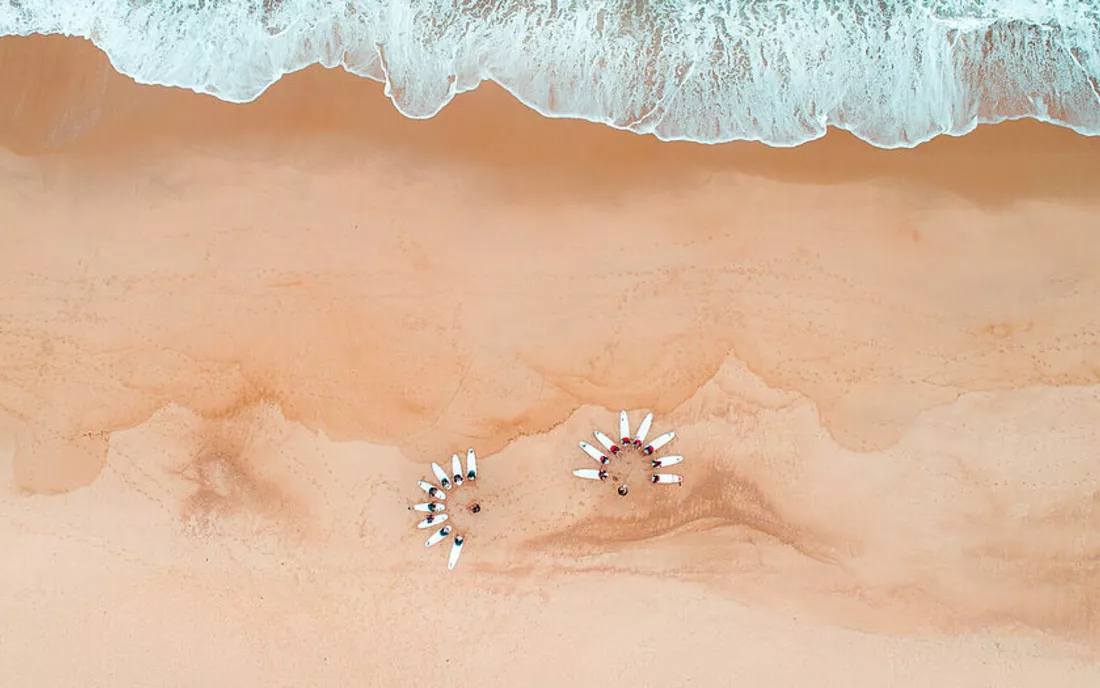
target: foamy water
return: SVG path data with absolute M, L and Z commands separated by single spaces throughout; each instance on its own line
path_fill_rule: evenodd
M 408 117 L 431 118 L 457 94 L 491 78 L 546 116 L 582 118 L 660 137 L 714 143 L 747 138 L 779 146 L 796 145 L 823 135 L 827 126 L 841 127 L 880 147 L 911 146 L 942 133 L 963 134 L 979 123 L 1029 117 L 1061 124 L 1086 134 L 1100 134 L 1100 0 L 640 0 L 616 2 L 609 0 L 393 0 L 4 0 L 0 7 L 0 34 L 59 33 L 87 37 L 107 52 L 116 68 L 140 82 L 184 87 L 236 102 L 250 101 L 287 73 L 318 63 L 382 81 L 397 108 Z

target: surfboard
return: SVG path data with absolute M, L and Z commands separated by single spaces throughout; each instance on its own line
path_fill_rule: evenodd
M 669 456 L 653 459 L 651 463 L 653 468 L 661 468 L 671 466 L 679 463 L 683 460 L 683 456 L 677 455 L 673 456 Z
M 444 513 L 438 513 L 434 514 L 431 514 L 426 518 L 417 524 L 418 529 L 424 529 L 432 526 L 436 524 L 442 523 L 448 520 L 448 515 Z
M 629 422 L 627 414 L 624 409 L 620 414 L 620 440 L 623 445 L 628 445 L 631 443 L 631 439 L 629 429 Z
M 444 469 L 433 461 L 432 468 L 435 475 L 440 482 L 443 488 L 447 490 L 451 489 L 452 485 Z
M 467 471 L 466 476 L 468 480 L 472 481 L 476 480 L 477 471 L 476 462 L 476 455 L 473 449 L 471 447 L 467 452 Z
M 591 445 L 583 441 L 579 442 L 580 448 L 588 455 L 602 464 L 606 464 L 609 462 L 609 458 Z
M 610 452 L 616 454 L 620 451 L 619 447 L 613 443 L 611 439 L 600 431 L 594 431 L 594 435 L 598 442 Z
M 427 503 L 419 503 L 414 505 L 413 508 L 415 511 L 432 513 L 446 510 L 445 509 L 445 505 L 437 502 L 431 502 Z
M 666 445 L 675 437 L 675 433 L 671 431 L 656 438 L 643 450 L 646 455 L 649 455 Z
M 461 535 L 455 535 L 448 561 L 448 569 L 453 570 L 457 564 L 465 538 Z
M 446 496 L 444 492 L 434 485 L 423 480 L 418 480 L 418 486 L 426 492 L 430 496 L 438 499 L 445 500 Z
M 452 479 L 455 486 L 460 486 L 464 480 L 461 462 L 458 453 L 452 455 Z
M 633 443 L 636 446 L 640 446 L 648 433 L 653 420 L 653 414 L 649 412 L 642 422 L 634 438 Z
M 572 474 L 578 478 L 594 480 L 604 480 L 608 476 L 607 471 L 600 469 L 575 469 Z
M 651 481 L 656 484 L 678 484 L 683 482 L 683 477 L 675 474 L 652 474 Z
M 452 532 L 452 526 L 446 525 L 431 535 L 425 543 L 425 547 L 431 547 L 444 539 Z

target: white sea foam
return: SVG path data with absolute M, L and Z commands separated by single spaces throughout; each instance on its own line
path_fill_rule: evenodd
M 710 142 L 749 139 L 787 147 L 821 136 L 828 125 L 844 128 L 880 147 L 911 146 L 938 134 L 965 134 L 978 123 L 1025 117 L 1055 122 L 1092 135 L 1100 132 L 1100 0 L 472 0 L 0 0 L 0 34 L 58 33 L 88 37 L 108 54 L 115 68 L 141 82 L 180 86 L 236 102 L 252 100 L 283 75 L 317 62 L 383 81 L 396 107 L 409 118 L 435 115 L 455 95 L 491 78 L 546 116 L 582 118 L 660 137 Z

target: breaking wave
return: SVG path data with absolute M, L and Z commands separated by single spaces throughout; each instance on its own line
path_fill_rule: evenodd
M 491 79 L 546 116 L 581 118 L 659 137 L 711 143 L 753 139 L 777 146 L 793 146 L 824 135 L 827 126 L 842 128 L 879 147 L 912 146 L 939 134 L 964 134 L 980 123 L 1027 117 L 1060 124 L 1090 135 L 1100 133 L 1100 0 L 1 0 L 0 35 L 63 34 L 87 37 L 106 52 L 116 69 L 140 82 L 185 87 L 233 102 L 251 101 L 285 74 L 318 63 L 384 82 L 387 94 L 404 116 L 431 118 L 457 94 Z

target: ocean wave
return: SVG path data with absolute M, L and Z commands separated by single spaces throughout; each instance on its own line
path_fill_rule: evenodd
M 251 101 L 285 74 L 318 63 L 384 82 L 386 93 L 405 116 L 423 119 L 437 114 L 455 95 L 492 79 L 545 116 L 580 118 L 662 138 L 710 143 L 753 139 L 775 146 L 793 146 L 822 136 L 828 126 L 842 128 L 879 147 L 910 147 L 940 134 L 965 134 L 981 123 L 1028 117 L 1056 123 L 1090 135 L 1100 134 L 1100 0 L 425 0 L 5 0 L 0 6 L 0 35 L 61 34 L 87 37 L 107 53 L 116 69 L 140 82 L 183 87 L 235 102 Z

